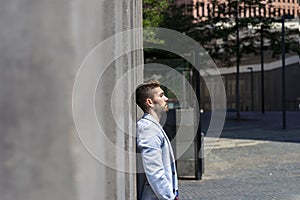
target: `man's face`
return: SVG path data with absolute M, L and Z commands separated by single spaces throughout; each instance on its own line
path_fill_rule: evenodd
M 163 90 L 159 87 L 152 89 L 153 94 L 153 98 L 152 100 L 154 104 L 154 110 L 159 113 L 165 112 L 168 111 L 168 99 L 165 95 Z

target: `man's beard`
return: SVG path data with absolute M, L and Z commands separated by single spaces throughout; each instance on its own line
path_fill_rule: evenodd
M 158 114 L 160 118 L 159 122 L 163 127 L 165 124 L 167 119 L 167 115 L 168 107 L 167 105 L 163 106 L 162 106 L 158 104 L 157 103 L 157 108 L 155 110 L 157 114 Z
M 155 103 L 155 105 L 154 110 L 157 115 L 158 115 L 159 119 L 159 123 L 163 126 L 166 124 L 167 118 L 167 111 L 169 110 L 168 105 L 169 104 L 166 104 L 163 106 L 157 103 Z

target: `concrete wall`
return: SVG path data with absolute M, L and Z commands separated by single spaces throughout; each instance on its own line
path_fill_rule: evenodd
M 80 141 L 75 128 L 72 113 L 72 91 L 76 73 L 84 59 L 96 45 L 108 37 L 124 30 L 136 27 L 141 27 L 141 0 L 135 0 L 88 0 L 84 1 L 74 0 L 56 0 L 52 1 L 40 0 L 14 0 L 10 1 L 1 1 L 0 14 L 0 117 L 0 200 L 45 200 L 62 199 L 66 200 L 121 199 L 135 199 L 135 175 L 117 171 L 108 167 L 94 159 L 84 147 Z M 125 113 L 121 118 L 124 125 L 128 129 L 124 132 L 135 133 L 135 105 L 120 95 L 112 97 L 110 92 L 120 77 L 135 66 L 142 63 L 142 53 L 138 51 L 124 56 L 111 64 L 97 88 L 97 114 L 100 121 L 105 124 L 104 129 L 112 143 L 124 144 L 124 151 L 135 151 L 134 138 L 124 134 L 123 130 L 118 129 L 109 108 L 111 103 Z M 135 167 L 135 158 L 106 151 L 105 144 L 98 149 L 116 164 L 121 159 L 124 166 L 131 169 Z M 122 88 L 124 93 L 142 79 L 142 72 L 136 71 L 130 81 L 123 83 Z M 141 47 L 141 35 L 136 35 L 133 42 L 127 38 L 122 41 L 115 41 L 115 47 L 120 46 L 127 48 L 128 44 Z M 119 49 L 111 48 L 107 53 L 114 54 Z M 105 67 L 99 63 L 99 68 Z
M 266 110 L 274 110 L 278 111 L 282 110 L 282 69 L 276 69 L 266 74 L 266 78 L 265 87 L 267 88 L 265 96 L 265 100 Z M 300 86 L 299 82 L 300 70 L 300 64 L 294 64 L 286 67 L 286 91 L 287 97 L 286 95 L 287 105 L 287 110 L 294 111 L 299 111 L 299 106 L 298 108 L 299 101 L 296 100 L 300 97 Z M 262 90 L 258 89 L 259 93 Z
M 264 71 L 265 79 L 264 83 L 265 87 L 265 111 L 282 111 L 282 68 L 280 67 L 275 69 Z M 300 87 L 299 81 L 300 69 L 300 63 L 295 63 L 286 66 L 286 74 L 287 92 L 286 90 L 287 98 L 287 110 L 292 111 L 299 111 L 299 107 Z M 241 111 L 251 111 L 251 76 L 250 72 L 240 74 L 240 85 Z M 236 80 L 235 74 L 224 74 L 223 77 L 227 98 L 227 107 L 230 111 L 230 109 L 235 109 L 235 84 Z M 255 71 L 253 75 L 254 111 L 261 112 L 261 97 L 262 93 L 261 84 L 261 75 L 260 71 Z M 201 80 L 201 84 L 202 88 L 201 90 L 202 106 L 206 111 L 210 111 L 210 99 L 207 88 L 202 79 Z

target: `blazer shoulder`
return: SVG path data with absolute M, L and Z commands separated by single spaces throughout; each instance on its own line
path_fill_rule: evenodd
M 155 130 L 159 131 L 160 129 L 156 123 L 150 120 L 145 118 L 142 118 L 138 120 L 137 123 L 137 131 L 146 130 Z
M 142 118 L 137 123 L 136 132 L 137 130 L 137 137 L 140 138 L 158 137 L 161 141 L 163 139 L 163 135 L 161 130 L 158 125 L 154 122 L 148 119 Z

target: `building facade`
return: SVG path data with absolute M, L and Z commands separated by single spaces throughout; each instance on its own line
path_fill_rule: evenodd
M 252 17 L 259 16 L 270 17 L 281 16 L 284 14 L 288 14 L 293 15 L 297 18 L 299 18 L 300 8 L 299 1 L 295 0 L 275 0 L 270 4 L 269 4 L 264 8 L 259 8 L 257 5 L 253 6 L 243 4 L 243 3 L 239 5 L 239 17 Z M 219 0 L 218 5 L 213 5 L 211 0 L 178 0 L 177 2 L 180 4 L 192 5 L 193 9 L 193 15 L 196 19 L 201 20 L 205 19 L 209 16 L 214 17 L 225 17 L 218 13 L 219 10 L 223 10 L 228 6 L 228 1 L 224 0 Z M 232 8 L 232 12 L 236 9 Z M 262 1 L 262 6 L 264 3 Z
M 240 111 L 253 111 L 258 112 L 262 111 L 262 90 L 264 90 L 264 102 L 265 111 L 278 111 L 282 110 L 282 69 L 281 60 L 277 60 L 269 63 L 265 63 L 264 78 L 264 89 L 262 87 L 261 64 L 256 64 L 240 66 L 240 81 L 239 79 L 240 87 Z M 287 111 L 300 111 L 299 105 L 300 103 L 300 86 L 299 82 L 300 70 L 299 56 L 292 56 L 286 59 L 286 93 Z M 219 68 L 220 72 L 222 76 L 226 92 L 227 100 L 227 111 L 234 111 L 236 108 L 236 76 L 235 74 L 236 68 L 235 66 L 227 68 Z M 201 78 L 201 105 L 204 110 L 209 111 L 211 108 L 210 96 L 204 82 Z
M 240 104 L 240 111 L 258 111 L 262 109 L 262 88 L 260 62 L 259 64 L 260 56 L 252 57 L 253 62 L 258 64 L 240 66 L 241 69 L 239 82 Z M 299 19 L 300 8 L 299 1 L 295 0 L 274 0 L 272 3 L 261 8 L 257 6 L 251 6 L 243 4 L 239 4 L 239 9 L 238 16 L 242 18 L 245 17 L 279 17 L 285 14 L 295 15 L 293 16 Z M 265 81 L 264 85 L 265 91 L 265 98 L 264 102 L 266 111 L 276 111 L 281 110 L 282 106 L 281 69 L 281 60 L 277 60 L 270 61 L 270 59 L 265 65 L 270 67 L 265 70 Z M 211 0 L 178 0 L 178 4 L 186 4 L 193 8 L 192 11 L 194 18 L 200 21 L 205 20 L 209 17 L 235 17 L 235 7 L 228 8 L 228 1 L 222 0 L 218 1 L 218 4 L 213 5 Z M 300 89 L 296 86 L 298 80 L 295 76 L 295 74 L 300 75 L 299 60 L 299 56 L 293 56 L 287 59 L 288 64 L 287 69 L 287 110 L 299 110 Z M 218 66 L 224 81 L 227 97 L 227 106 L 229 110 L 236 110 L 236 67 Z M 201 101 L 202 106 L 206 111 L 211 109 L 210 97 L 203 79 L 201 79 L 201 86 L 202 88 Z M 298 21 L 287 22 L 286 27 L 294 29 L 299 29 Z M 217 12 L 226 9 L 232 15 L 222 15 L 223 12 Z M 280 31 L 281 29 L 281 23 L 275 23 L 274 27 Z M 243 39 L 243 32 L 248 30 L 240 30 L 239 37 Z M 253 69 L 252 78 L 251 80 L 251 73 L 249 69 Z M 253 83 L 253 91 L 251 91 L 251 86 Z M 218 63 L 217 65 L 222 65 L 222 63 Z M 233 39 L 235 40 L 235 36 L 233 35 Z M 250 97 L 252 93 L 254 97 Z

